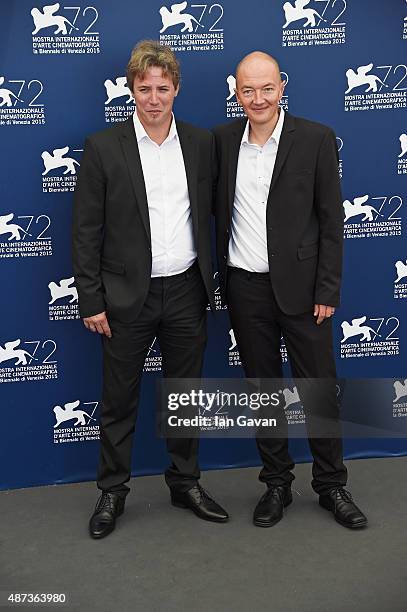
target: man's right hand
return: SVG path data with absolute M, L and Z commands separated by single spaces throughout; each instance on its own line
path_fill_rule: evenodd
M 90 317 L 84 318 L 83 319 L 84 324 L 86 328 L 93 332 L 98 332 L 99 334 L 103 334 L 110 338 L 112 337 L 112 335 L 108 322 L 105 311 L 101 313 Z

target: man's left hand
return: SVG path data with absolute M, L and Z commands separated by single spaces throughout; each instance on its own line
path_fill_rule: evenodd
M 331 306 L 318 304 L 314 304 L 314 316 L 317 317 L 316 323 L 319 325 L 320 324 L 327 318 L 328 318 L 332 317 L 335 311 L 335 308 Z

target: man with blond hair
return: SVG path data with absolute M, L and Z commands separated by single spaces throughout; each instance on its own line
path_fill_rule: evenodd
M 122 514 L 131 473 L 131 454 L 143 365 L 150 346 L 157 337 L 161 349 L 163 375 L 170 378 L 200 378 L 206 342 L 206 305 L 214 305 L 210 241 L 210 221 L 213 182 L 216 168 L 212 133 L 174 119 L 173 102 L 179 91 L 180 75 L 178 61 L 170 48 L 153 41 L 142 41 L 133 50 L 127 69 L 127 83 L 137 105 L 134 114 L 122 123 L 87 138 L 75 195 L 73 222 L 73 261 L 81 315 L 86 328 L 101 335 L 103 347 L 103 393 L 100 422 L 101 449 L 97 485 L 102 492 L 88 526 L 93 538 L 103 538 L 114 529 L 116 518 Z M 165 474 L 173 505 L 190 509 L 202 519 L 220 522 L 228 521 L 228 515 L 199 484 L 198 442 L 196 438 L 166 439 L 171 463 Z
M 368 522 L 345 488 L 347 472 L 343 462 L 341 431 L 334 383 L 336 375 L 332 341 L 331 317 L 339 303 L 342 260 L 343 212 L 338 170 L 338 157 L 335 136 L 331 129 L 321 124 L 294 117 L 279 107 L 284 88 L 277 60 L 265 53 L 253 51 L 240 62 L 236 71 L 236 96 L 248 117 L 217 128 L 215 134 L 219 165 L 216 211 L 218 263 L 222 291 L 228 304 L 231 321 L 246 377 L 264 380 L 263 385 L 274 384 L 268 379 L 282 379 L 280 339 L 283 334 L 294 377 L 298 379 L 326 379 L 322 385 L 302 381 L 301 388 L 311 387 L 322 400 L 312 404 L 304 399 L 303 404 L 307 419 L 309 441 L 314 460 L 312 485 L 322 506 L 332 512 L 339 523 L 350 528 L 364 527 Z M 256 437 L 263 466 L 259 477 L 268 487 L 255 509 L 253 519 L 256 526 L 271 527 L 282 518 L 284 508 L 292 502 L 291 486 L 294 464 L 288 451 L 287 424 L 284 409 L 279 406 L 277 434 L 272 437 Z

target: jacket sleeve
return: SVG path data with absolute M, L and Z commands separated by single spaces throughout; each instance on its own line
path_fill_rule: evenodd
M 315 303 L 338 307 L 340 300 L 340 290 L 342 271 L 343 245 L 343 234 L 344 216 L 338 166 L 339 159 L 335 135 L 332 130 L 328 130 L 322 140 L 317 161 L 315 188 L 315 198 L 314 203 L 319 221 L 319 253 L 315 292 Z
M 215 214 L 215 206 L 217 189 L 218 177 L 218 163 L 216 147 L 215 141 L 215 137 L 212 132 L 211 145 L 211 162 L 212 184 L 212 207 L 211 205 L 212 214 Z
M 80 313 L 82 317 L 89 317 L 103 312 L 105 308 L 100 268 L 101 252 L 103 239 L 106 181 L 99 154 L 91 139 L 87 139 L 85 145 L 74 198 L 72 232 L 72 245 L 73 267 L 76 284 L 78 291 Z

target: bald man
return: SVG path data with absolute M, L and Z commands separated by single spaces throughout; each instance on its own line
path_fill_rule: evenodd
M 265 386 L 266 380 L 283 377 L 279 339 L 284 336 L 293 376 L 298 379 L 324 379 L 329 382 L 317 407 L 304 398 L 303 405 L 306 414 L 310 448 L 313 456 L 312 487 L 319 496 L 320 505 L 333 513 L 337 523 L 350 528 L 366 527 L 367 520 L 346 489 L 347 471 L 343 463 L 341 431 L 335 388 L 336 371 L 332 342 L 332 317 L 339 302 L 342 263 L 343 213 L 335 133 L 326 126 L 289 115 L 279 105 L 284 89 L 277 60 L 265 53 L 255 52 L 243 58 L 236 70 L 236 96 L 247 117 L 219 127 L 214 130 L 220 168 L 216 202 L 217 249 L 221 290 L 226 301 L 245 373 L 248 378 L 259 378 Z M 272 437 L 257 436 L 257 444 L 263 466 L 258 478 L 268 486 L 254 511 L 254 525 L 268 528 L 282 519 L 284 510 L 292 501 L 291 486 L 294 464 L 288 450 L 288 425 L 282 406 L 277 411 L 277 434 Z M 326 417 L 329 424 L 329 435 L 314 426 L 318 416 Z

